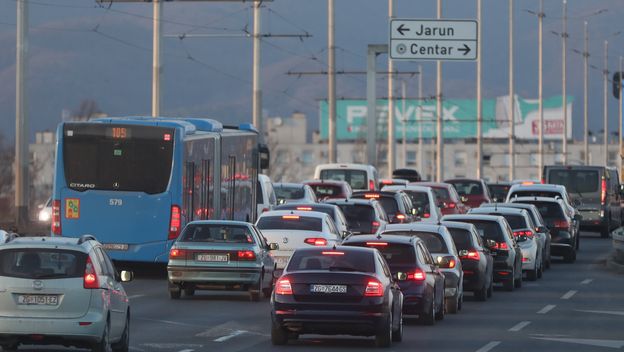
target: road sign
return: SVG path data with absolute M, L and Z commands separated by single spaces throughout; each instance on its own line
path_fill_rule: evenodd
M 394 60 L 473 60 L 477 59 L 478 24 L 477 20 L 438 20 L 416 19 L 392 19 L 390 23 L 390 58 Z

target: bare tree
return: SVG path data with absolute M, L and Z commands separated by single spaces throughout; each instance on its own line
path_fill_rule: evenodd
M 72 120 L 79 121 L 87 121 L 97 116 L 102 113 L 101 109 L 98 106 L 97 101 L 90 99 L 84 99 L 80 104 L 77 110 L 72 111 Z

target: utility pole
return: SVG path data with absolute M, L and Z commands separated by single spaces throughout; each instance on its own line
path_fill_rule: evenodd
M 396 167 L 396 145 L 395 130 L 394 85 L 394 79 L 393 75 L 394 67 L 394 61 L 388 57 L 388 114 L 388 133 L 387 147 L 388 149 L 388 178 L 392 178 L 392 172 Z M 394 16 L 394 0 L 388 0 L 388 8 L 389 24 Z
M 568 35 L 567 30 L 567 0 L 563 0 L 563 12 L 562 45 L 562 80 L 563 124 L 563 143 L 562 150 L 563 156 L 562 160 L 564 165 L 568 164 L 567 163 L 567 157 L 568 153 L 567 149 L 567 132 L 568 130 L 567 113 L 567 44 Z
M 16 128 L 15 148 L 16 152 L 14 165 L 15 169 L 15 185 L 16 227 L 21 228 L 28 223 L 28 186 L 29 156 L 28 147 L 29 125 L 27 107 L 27 95 L 26 82 L 28 50 L 28 0 L 16 0 L 17 9 L 16 48 Z
M 584 113 L 584 164 L 589 166 L 589 158 L 588 135 L 588 72 L 588 68 L 589 64 L 588 61 L 590 56 L 589 49 L 588 23 L 586 20 L 584 23 L 584 50 L 582 54 L 583 55 L 584 69 L 584 94 L 583 98 L 584 110 L 583 115 Z
M 436 137 L 437 141 L 436 150 L 436 182 L 442 182 L 444 177 L 443 174 L 443 132 L 442 89 L 442 63 L 439 59 L 436 63 L 436 116 L 437 120 Z M 442 0 L 437 0 L 437 18 L 441 20 L 442 14 Z
M 406 106 L 406 84 L 405 80 L 401 80 L 402 96 L 402 149 L 403 167 L 406 168 L 407 166 L 407 149 L 406 145 L 407 141 L 406 134 L 407 125 Z
M 160 99 L 161 95 L 160 88 L 161 58 L 161 50 L 160 46 L 162 34 L 162 27 L 161 14 L 163 7 L 163 0 L 153 0 L 153 54 L 152 77 L 152 117 L 160 116 Z
M 422 65 L 419 64 L 418 67 L 419 74 L 418 83 L 418 93 L 419 101 L 417 118 L 418 128 L 418 167 L 421 171 L 421 173 L 424 172 L 423 157 L 423 147 L 422 124 L 422 105 L 423 101 L 422 88 L 423 74 Z
M 509 86 L 510 114 L 509 118 L 510 122 L 509 151 L 509 181 L 511 181 L 515 178 L 514 174 L 515 170 L 515 114 L 514 69 L 514 56 L 513 58 L 514 50 L 513 15 L 513 0 L 509 0 Z
M 623 109 L 622 102 L 623 104 L 622 81 L 623 59 L 621 55 L 619 58 L 619 71 L 618 78 L 620 82 L 618 82 L 619 90 L 618 92 L 619 110 L 618 138 L 619 143 L 618 145 L 619 149 L 618 154 L 619 155 L 618 162 L 618 173 L 620 176 L 620 182 L 622 178 L 621 172 L 623 164 L 622 158 L 623 144 L 622 134 L 623 114 Z
M 253 16 L 254 20 L 253 29 L 253 52 L 252 95 L 252 122 L 258 131 L 261 140 L 264 140 L 264 125 L 262 113 L 262 94 L 260 78 L 260 62 L 261 58 L 260 53 L 261 36 L 260 32 L 261 28 L 260 20 L 261 12 L 261 2 L 256 0 L 253 4 Z
M 376 149 L 377 129 L 376 98 L 376 58 L 379 54 L 388 53 L 388 45 L 377 45 L 369 44 L 367 52 L 367 123 L 367 148 L 367 163 L 374 166 L 377 166 L 377 153 Z
M 482 156 L 483 152 L 482 129 L 482 67 L 481 50 L 482 46 L 481 42 L 482 24 L 482 0 L 477 0 L 477 13 L 478 29 L 477 56 L 477 86 L 476 84 L 477 96 L 477 178 L 479 179 L 483 177 Z
M 544 126 L 543 96 L 543 20 L 545 16 L 543 9 L 543 0 L 540 0 L 540 7 L 538 15 L 539 24 L 538 25 L 538 112 L 539 116 L 538 139 L 538 171 L 539 179 L 542 180 L 543 178 L 544 156 L 543 143 L 544 134 L 543 132 Z
M 336 89 L 335 66 L 335 42 L 334 44 L 335 35 L 334 0 L 328 0 L 328 105 L 329 113 L 328 134 L 329 144 L 328 151 L 330 163 L 336 163 L 337 161 L 336 126 Z
M 604 40 L 604 68 L 603 72 L 604 78 L 604 85 L 603 110 L 604 114 L 603 118 L 604 128 L 603 140 L 604 146 L 604 166 L 608 166 L 608 72 L 608 40 Z

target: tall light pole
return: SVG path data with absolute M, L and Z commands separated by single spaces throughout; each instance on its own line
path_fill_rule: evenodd
M 620 82 L 618 82 L 619 89 L 618 93 L 619 109 L 619 113 L 618 136 L 619 146 L 618 154 L 619 158 L 618 159 L 618 169 L 619 167 L 618 173 L 620 176 L 620 180 L 622 180 L 621 169 L 622 171 L 623 162 L 622 158 L 623 144 L 622 134 L 623 130 L 622 123 L 623 125 L 623 108 L 622 104 L 623 102 L 622 83 L 621 85 L 622 79 L 623 62 L 623 58 L 621 55 L 619 58 L 619 69 L 618 78 Z
M 26 81 L 28 49 L 28 0 L 17 0 L 16 5 L 17 24 L 16 29 L 16 118 L 15 158 L 15 200 L 16 212 L 15 214 L 16 226 L 21 227 L 27 224 L 28 220 L 28 181 L 29 161 L 28 144 L 29 128 L 27 108 L 27 96 Z
M 510 125 L 509 148 L 509 180 L 512 181 L 515 177 L 515 103 L 514 80 L 514 43 L 513 20 L 513 6 L 514 2 L 513 0 L 509 0 L 509 92 L 510 108 L 509 121 Z
M 608 79 L 609 81 L 608 73 L 609 75 L 608 66 L 608 40 L 604 40 L 604 64 L 603 76 L 604 81 L 603 84 L 603 114 L 604 112 L 603 120 L 603 124 L 604 132 L 603 136 L 604 152 L 604 166 L 608 166 Z
M 437 142 L 436 149 L 436 181 L 441 183 L 444 177 L 443 174 L 443 124 L 442 97 L 442 63 L 439 59 L 436 63 L 436 116 L 437 120 L 436 137 Z M 442 14 L 442 0 L 437 0 L 437 18 L 441 20 Z
M 394 62 L 388 56 L 388 115 L 387 113 L 388 121 L 387 141 L 388 155 L 388 177 L 391 178 L 392 172 L 395 168 L 396 164 L 396 147 L 394 105 Z M 389 22 L 394 18 L 394 0 L 388 0 L 388 12 Z
M 582 54 L 583 55 L 584 71 L 584 79 L 583 77 L 584 91 L 583 99 L 584 109 L 583 113 L 584 115 L 584 161 L 585 165 L 589 165 L 589 160 L 588 131 L 588 89 L 589 69 L 588 71 L 590 53 L 589 52 L 589 44 L 588 23 L 586 20 L 584 23 L 584 50 Z
M 563 6 L 562 37 L 562 87 L 563 119 L 563 135 L 562 139 L 563 143 L 562 150 L 563 157 L 562 160 L 564 165 L 568 164 L 567 163 L 567 133 L 568 129 L 567 114 L 567 44 L 568 35 L 567 30 L 567 0 L 563 0 Z
M 418 119 L 417 124 L 418 122 L 418 167 L 424 174 L 423 156 L 424 152 L 423 151 L 422 120 L 422 109 L 423 97 L 422 88 L 423 74 L 422 65 L 418 65 L 418 70 L 419 74 L 418 81 L 418 113 L 417 115 Z
M 540 7 L 538 15 L 539 24 L 538 25 L 538 76 L 538 112 L 539 116 L 538 139 L 538 170 L 539 180 L 543 179 L 544 153 L 543 146 L 544 132 L 543 134 L 544 124 L 543 99 L 543 20 L 545 16 L 543 9 L 543 0 L 540 0 Z
M 162 26 L 161 15 L 163 7 L 163 0 L 153 0 L 153 50 L 152 79 L 152 117 L 160 116 L 160 104 L 161 90 L 160 88 L 161 84 L 160 75 L 162 67 L 161 66 L 161 50 Z
M 402 96 L 402 149 L 403 167 L 406 168 L 407 166 L 407 159 L 406 157 L 407 153 L 407 149 L 406 145 L 407 141 L 406 134 L 407 125 L 406 104 L 406 84 L 405 80 L 401 80 Z
M 477 118 L 477 178 L 482 179 L 483 175 L 482 158 L 483 160 L 482 125 L 482 67 L 481 54 L 482 45 L 481 47 L 482 19 L 482 0 L 477 0 L 477 11 L 478 33 L 478 38 L 480 38 L 477 43 L 477 82 L 476 86 L 477 104 L 477 112 L 476 110 Z
M 334 0 L 328 0 L 328 107 L 329 111 L 328 136 L 328 150 L 329 162 L 333 163 L 337 162 L 336 129 L 336 89 L 335 66 L 335 29 L 334 6 Z
M 261 47 L 260 35 L 261 25 L 260 27 L 261 4 L 260 0 L 253 3 L 253 16 L 254 20 L 253 29 L 253 59 L 252 88 L 252 120 L 253 124 L 259 132 L 260 137 L 264 139 L 264 128 L 262 116 L 262 95 L 260 79 L 260 45 Z

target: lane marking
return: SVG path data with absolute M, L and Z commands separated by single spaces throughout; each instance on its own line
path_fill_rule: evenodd
M 507 331 L 513 332 L 517 332 L 521 330 L 525 327 L 529 325 L 532 322 L 528 321 L 522 321 L 511 328 Z
M 491 350 L 497 346 L 502 342 L 498 341 L 492 341 L 480 348 L 481 349 L 476 350 L 476 352 L 487 352 Z
M 143 297 L 146 295 L 144 294 L 135 294 L 137 295 L 128 296 L 128 299 L 134 299 L 138 298 Z
M 143 349 L 132 346 L 129 346 L 129 350 L 137 351 L 141 352 L 145 352 L 145 350 Z
M 134 317 L 133 319 L 137 320 L 141 320 L 155 322 L 167 324 L 183 326 L 189 326 L 196 327 L 201 325 L 183 323 L 174 321 L 165 320 L 153 319 L 138 317 Z
M 245 333 L 248 331 L 242 330 L 236 330 L 231 333 L 231 334 L 224 336 L 221 337 L 214 340 L 212 341 L 217 342 L 223 342 L 240 335 Z
M 537 314 L 545 314 L 547 313 L 556 307 L 556 305 L 547 305 L 537 312 Z
M 581 282 L 582 285 L 586 285 L 592 282 L 594 280 L 592 279 L 586 279 Z
M 193 349 L 184 349 L 182 350 L 178 351 L 180 352 L 192 352 L 196 350 Z
M 561 299 L 566 300 L 567 300 L 574 296 L 578 291 L 576 290 L 570 290 L 561 297 Z
M 602 314 L 606 314 L 620 316 L 624 316 L 624 311 L 610 311 L 592 310 L 575 310 L 581 312 L 593 313 Z
M 535 337 L 530 337 L 533 339 L 546 340 L 560 342 L 577 344 L 593 346 L 601 347 L 605 347 L 617 349 L 624 347 L 624 340 L 612 340 L 590 339 L 585 339 L 563 338 L 557 338 Z

